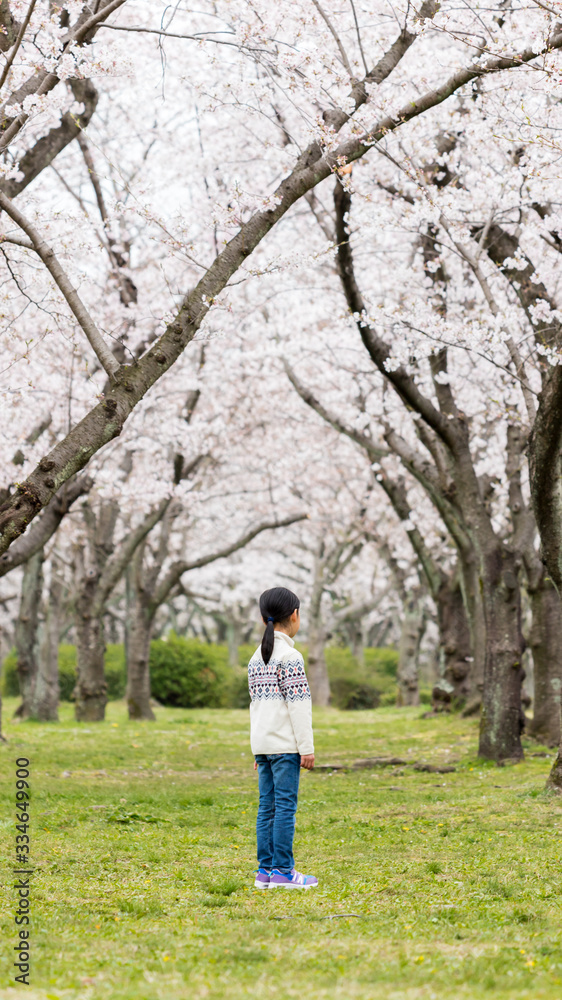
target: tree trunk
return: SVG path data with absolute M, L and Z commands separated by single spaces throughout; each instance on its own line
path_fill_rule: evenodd
M 415 706 L 420 704 L 419 691 L 419 663 L 418 656 L 421 642 L 425 628 L 425 616 L 417 598 L 409 595 L 404 605 L 399 646 L 399 658 L 397 674 L 398 688 L 397 706 Z
M 308 646 L 308 658 L 307 673 L 313 705 L 324 707 L 329 706 L 331 694 L 324 649 L 325 649 L 325 635 L 320 622 L 309 625 Z
M 240 623 L 236 622 L 229 622 L 227 628 L 228 662 L 230 667 L 236 667 L 238 664 L 238 652 L 241 641 L 241 631 L 242 627 Z
M 127 655 L 127 681 L 126 700 L 130 719 L 143 719 L 154 721 L 155 717 L 150 704 L 151 696 L 149 662 L 153 617 L 143 605 L 141 597 L 138 593 L 132 609 Z
M 347 622 L 344 625 L 346 631 L 351 653 L 357 661 L 360 666 L 364 667 L 365 663 L 364 648 L 364 635 L 361 621 L 356 619 L 352 619 Z
M 534 676 L 533 718 L 529 728 L 532 736 L 549 746 L 557 746 L 560 742 L 560 704 L 562 684 L 562 603 L 552 583 L 543 580 L 540 586 L 531 593 L 532 621 L 530 636 L 530 644 L 533 658 Z
M 452 707 L 462 707 L 469 696 L 471 687 L 470 673 L 473 660 L 469 623 L 460 582 L 455 572 L 442 585 L 437 596 L 437 606 L 439 633 L 439 677 L 433 689 L 433 707 L 435 711 L 447 711 Z
M 63 584 L 54 562 L 52 566 L 48 601 L 45 618 L 45 628 L 40 651 L 37 679 L 33 696 L 31 715 L 41 721 L 58 721 L 58 706 L 60 696 L 58 670 L 58 656 L 63 588 Z
M 520 592 L 513 556 L 508 553 L 499 544 L 496 548 L 487 552 L 483 560 L 481 584 L 486 625 L 486 654 L 479 747 L 479 756 L 499 762 L 505 759 L 521 759 L 523 755 L 520 736 L 524 723 L 524 717 L 521 706 L 521 686 L 523 678 L 522 656 L 524 643 L 521 631 Z
M 86 594 L 82 594 L 79 603 L 81 607 L 76 616 L 75 626 L 77 649 L 77 681 L 74 691 L 76 721 L 102 721 L 105 716 L 105 706 L 107 702 L 107 685 L 105 681 L 104 666 L 105 646 L 102 617 L 90 617 L 84 598 L 88 595 L 86 587 Z
M 33 694 L 37 676 L 38 619 L 43 581 L 43 568 L 44 552 L 42 548 L 26 562 L 23 576 L 20 607 L 15 632 L 15 638 L 17 654 L 17 666 L 22 702 L 15 713 L 22 718 L 27 718 L 31 715 Z
M 470 652 L 472 659 L 468 676 L 468 686 L 467 697 L 469 701 L 481 703 L 484 680 L 484 673 L 486 657 L 486 624 L 476 556 L 474 552 L 468 557 L 463 558 L 461 554 L 460 565 L 461 573 L 460 580 L 469 630 Z
M 322 707 L 326 707 L 330 704 L 331 692 L 324 651 L 326 639 L 322 618 L 322 599 L 324 588 L 324 564 L 318 552 L 314 560 L 312 590 L 309 607 L 308 620 L 308 656 L 307 675 L 313 704 Z

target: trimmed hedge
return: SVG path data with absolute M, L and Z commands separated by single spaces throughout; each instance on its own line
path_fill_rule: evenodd
M 167 638 L 151 642 L 150 657 L 151 688 L 152 696 L 164 705 L 187 708 L 206 707 L 224 707 L 228 702 L 229 669 L 222 655 L 217 656 L 216 649 L 195 639 L 186 639 L 170 633 Z

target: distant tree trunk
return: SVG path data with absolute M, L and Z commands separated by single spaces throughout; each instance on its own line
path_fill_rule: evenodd
M 131 624 L 128 647 L 127 666 L 127 681 L 126 700 L 130 719 L 146 719 L 154 722 L 155 716 L 150 703 L 151 698 L 149 661 L 150 657 L 150 645 L 153 621 L 153 617 L 148 609 L 144 605 L 141 594 L 136 593 L 131 616 Z
M 324 707 L 329 706 L 331 694 L 325 655 L 325 638 L 322 626 L 309 626 L 308 643 L 308 659 L 307 672 L 313 705 Z
M 326 637 L 322 620 L 321 607 L 324 583 L 323 576 L 323 568 L 318 558 L 316 557 L 311 599 L 309 607 L 308 624 L 308 654 L 307 675 L 313 704 L 320 707 L 325 707 L 329 705 L 331 696 L 329 679 L 325 657 L 325 647 Z
M 75 620 L 75 625 L 77 652 L 77 680 L 74 692 L 76 721 L 100 721 L 104 719 L 107 700 L 107 687 L 104 671 L 104 661 L 105 643 L 102 617 L 90 614 L 91 602 L 89 590 L 86 584 L 77 601 Z M 96 585 L 95 579 L 93 585 L 94 589 Z
M 425 615 L 417 597 L 408 594 L 403 610 L 399 648 L 399 657 L 397 673 L 398 689 L 397 704 L 401 706 L 416 706 L 420 704 L 419 691 L 419 653 L 421 641 L 425 630 Z
M 471 553 L 468 559 L 461 557 L 461 573 L 460 580 L 469 632 L 470 655 L 472 659 L 468 676 L 467 700 L 473 703 L 477 708 L 481 703 L 484 680 L 484 669 L 486 657 L 486 623 L 475 553 Z
M 435 711 L 448 711 L 451 706 L 460 707 L 465 703 L 470 693 L 470 676 L 472 659 L 470 628 L 459 578 L 456 573 L 444 580 L 437 595 L 437 610 L 440 641 L 439 646 L 439 675 L 433 689 L 433 707 Z
M 227 630 L 228 660 L 230 667 L 236 667 L 238 664 L 238 651 L 241 644 L 241 639 L 242 623 L 232 621 L 228 623 Z
M 351 653 L 361 667 L 365 666 L 364 645 L 364 635 L 361 621 L 357 619 L 349 619 L 344 622 L 342 627 L 346 635 Z
M 499 543 L 484 554 L 481 576 L 483 603 L 486 620 L 486 656 L 479 747 L 479 754 L 487 759 L 499 761 L 505 759 L 521 759 L 523 755 L 520 736 L 524 723 L 521 701 L 523 639 L 521 629 L 520 594 L 514 557 Z
M 43 569 L 44 551 L 42 548 L 26 562 L 23 574 L 20 607 L 15 632 L 15 638 L 17 654 L 17 668 L 22 701 L 16 712 L 17 717 L 27 718 L 31 715 L 33 694 L 36 682 L 38 666 L 37 662 L 39 610 L 43 583 Z
M 51 578 L 48 599 L 45 616 L 45 627 L 40 651 L 38 671 L 32 703 L 31 715 L 41 721 L 58 721 L 58 707 L 60 695 L 58 669 L 58 656 L 63 590 L 63 583 L 54 561 L 51 570 Z
M 551 581 L 543 578 L 538 588 L 531 592 L 532 621 L 530 640 L 534 669 L 534 684 L 533 717 L 529 729 L 532 736 L 549 746 L 557 746 L 560 742 L 560 700 L 562 685 L 562 603 Z

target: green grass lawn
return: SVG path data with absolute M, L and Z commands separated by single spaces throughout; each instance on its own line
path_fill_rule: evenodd
M 562 995 L 561 859 L 562 804 L 542 792 L 551 759 L 531 756 L 542 749 L 526 740 L 527 761 L 499 769 L 476 760 L 477 722 L 456 717 L 420 719 L 420 710 L 387 708 L 354 713 L 315 711 L 317 763 L 345 763 L 368 756 L 391 755 L 458 767 L 455 774 L 418 773 L 409 766 L 360 771 L 302 773 L 295 851 L 298 868 L 318 876 L 321 886 L 307 892 L 254 890 L 257 779 L 253 773 L 246 711 L 158 709 L 156 723 L 129 723 L 122 702 L 110 703 L 104 724 L 77 724 L 65 704 L 60 725 L 9 722 L 17 702 L 7 699 L 3 708 L 8 745 L 0 745 L 2 794 L 1 832 L 4 861 L 0 997 L 45 998 L 235 1000 L 248 997 L 360 1000 L 560 999 Z M 12 887 L 15 758 L 30 757 L 32 774 L 32 862 L 36 868 L 32 901 L 32 986 L 13 984 L 15 891 Z

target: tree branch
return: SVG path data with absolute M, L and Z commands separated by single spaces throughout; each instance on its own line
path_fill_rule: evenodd
M 86 13 L 82 14 L 73 30 L 64 38 L 59 58 L 64 54 L 69 46 L 74 43 L 80 45 L 87 41 L 91 41 L 101 22 L 112 13 L 126 2 L 126 0 L 108 0 L 94 16 L 88 18 Z M 55 72 L 38 71 L 4 102 L 4 105 L 18 104 L 27 96 L 34 94 L 41 97 L 54 89 L 60 81 Z M 0 121 L 0 128 L 3 132 L 3 136 L 0 142 L 0 151 L 5 150 L 21 129 L 29 117 L 27 113 L 21 112 L 7 125 L 5 120 Z
M 179 582 L 182 575 L 186 572 L 206 565 L 219 559 L 227 557 L 245 546 L 259 534 L 264 531 L 288 526 L 299 521 L 307 519 L 308 514 L 300 514 L 288 517 L 280 521 L 265 522 L 250 530 L 234 542 L 217 551 L 190 562 L 181 560 L 174 563 L 157 588 L 151 605 L 153 614 L 166 599 L 172 588 Z
M 85 110 L 77 115 L 67 112 L 62 115 L 61 123 L 35 142 L 33 146 L 19 159 L 19 172 L 23 175 L 20 179 L 12 178 L 0 180 L 0 190 L 12 199 L 24 190 L 46 167 L 50 165 L 60 152 L 87 127 L 95 111 L 98 101 L 98 92 L 90 80 L 73 79 L 68 81 L 76 100 L 83 104 Z
M 0 556 L 0 577 L 4 576 L 18 566 L 24 563 L 41 549 L 55 533 L 65 515 L 77 498 L 89 492 L 93 486 L 93 480 L 87 476 L 82 476 L 69 483 L 57 494 L 53 497 L 38 520 L 32 525 L 27 533 L 19 537 L 11 547 L 9 551 Z
M 5 82 L 16 55 L 22 43 L 24 36 L 37 2 L 37 0 L 31 0 L 25 17 L 20 27 L 12 52 L 7 60 L 0 78 L 0 91 Z M 4 2 L 1 7 L 8 8 L 7 2 Z M 2 18 L 2 24 L 6 24 L 4 15 Z M 4 49 L 4 45 L 0 45 L 0 48 Z M 14 20 L 11 24 L 15 24 Z
M 337 258 L 340 276 L 344 292 L 350 311 L 356 319 L 357 326 L 362 340 L 372 360 L 385 379 L 391 384 L 404 403 L 421 415 L 426 422 L 438 435 L 454 454 L 458 449 L 458 435 L 452 422 L 439 412 L 431 401 L 420 392 L 411 376 L 401 367 L 392 371 L 387 370 L 386 362 L 391 353 L 391 349 L 368 323 L 366 317 L 366 306 L 356 280 L 347 224 L 347 220 L 351 207 L 351 196 L 337 178 L 334 194 L 336 212 Z
M 350 65 L 348 57 L 342 42 L 336 30 L 328 16 L 322 7 L 318 0 L 312 0 L 313 4 L 326 24 L 335 41 L 341 57 L 342 62 L 351 80 L 354 80 L 354 75 Z
M 66 301 L 83 331 L 100 363 L 110 378 L 119 370 L 119 365 L 108 347 L 85 306 L 73 286 L 52 249 L 46 242 L 41 235 L 6 195 L 0 192 L 0 206 L 10 217 L 26 234 L 30 240 L 35 251 L 44 264 L 62 293 Z
M 135 551 L 153 528 L 164 515 L 171 501 L 169 497 L 163 500 L 150 511 L 137 527 L 127 535 L 107 562 L 100 577 L 96 591 L 92 616 L 101 614 L 108 597 L 114 587 L 123 574 Z
M 355 429 L 349 427 L 320 403 L 309 389 L 302 384 L 287 361 L 283 358 L 283 364 L 287 375 L 293 386 L 304 402 L 322 417 L 324 421 L 334 428 L 339 433 L 345 435 L 361 447 L 368 455 L 370 459 L 374 461 L 386 456 L 390 453 L 388 449 L 376 445 L 369 436 Z

